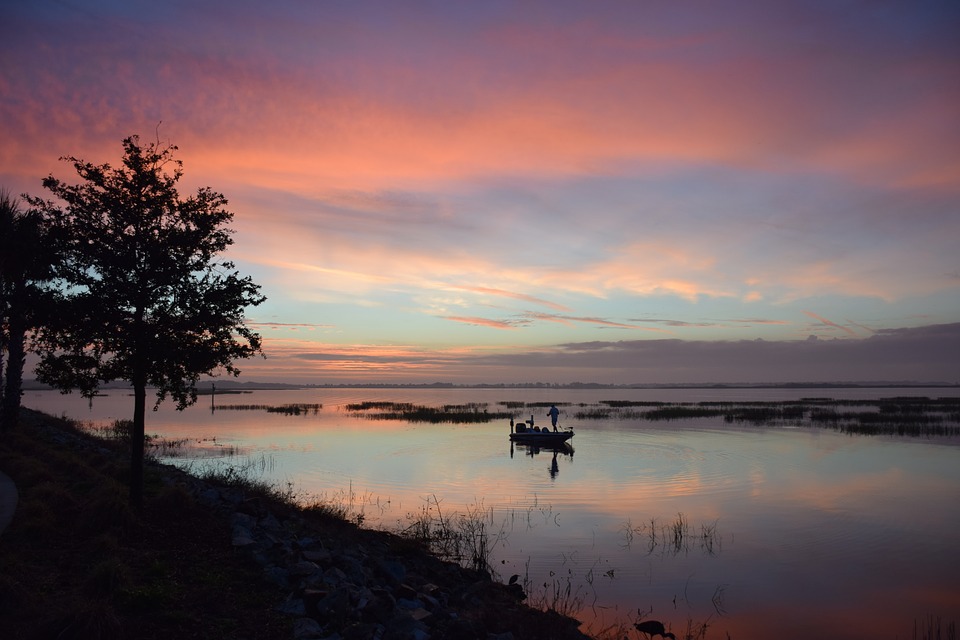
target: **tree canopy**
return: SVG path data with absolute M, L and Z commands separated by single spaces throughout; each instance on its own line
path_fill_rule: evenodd
M 60 256 L 56 266 L 56 282 L 64 296 L 62 310 L 39 332 L 37 378 L 64 390 L 77 390 L 92 396 L 103 381 L 128 380 L 134 387 L 132 500 L 138 504 L 141 495 L 146 388 L 155 388 L 157 404 L 171 396 L 180 410 L 196 401 L 196 384 L 201 376 L 224 372 L 237 376 L 235 361 L 261 352 L 261 337 L 245 325 L 244 310 L 265 301 L 257 284 L 238 273 L 233 263 L 219 256 L 233 243 L 226 197 L 207 186 L 182 199 L 176 187 L 183 174 L 182 162 L 175 158 L 176 145 L 142 144 L 136 135 L 123 140 L 123 165 L 93 164 L 71 156 L 61 159 L 70 162 L 81 180 L 72 184 L 50 176 L 42 181 L 57 201 L 28 197 L 28 202 L 48 223 Z

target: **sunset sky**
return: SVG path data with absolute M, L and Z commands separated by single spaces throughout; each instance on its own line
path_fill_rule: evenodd
M 338 2 L 2 0 L 0 9 L 0 187 L 45 197 L 44 176 L 75 177 L 63 155 L 117 164 L 126 135 L 176 144 L 185 169 L 183 194 L 208 185 L 229 198 L 236 241 L 227 256 L 263 287 L 268 302 L 249 310 L 249 323 L 264 335 L 267 358 L 242 363 L 243 379 L 300 382 L 583 382 L 628 383 L 918 380 L 960 382 L 960 2 L 771 2 Z

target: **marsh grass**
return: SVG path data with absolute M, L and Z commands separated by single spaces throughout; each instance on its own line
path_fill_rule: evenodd
M 914 620 L 913 640 L 957 640 L 956 623 L 953 621 L 944 621 L 938 616 L 929 615 L 925 620 Z
M 385 402 L 362 402 L 348 404 L 343 408 L 355 417 L 378 420 L 394 420 L 411 422 L 438 423 L 484 423 L 496 420 L 505 420 L 512 417 L 513 413 L 501 411 L 490 411 L 488 403 L 451 404 L 434 407 L 409 403 Z
M 649 401 L 604 400 L 591 405 L 581 405 L 574 415 L 576 420 L 601 420 L 648 421 L 654 422 L 718 418 L 729 424 L 745 424 L 767 427 L 790 426 L 810 426 L 833 429 L 850 434 L 930 437 L 943 436 L 960 436 L 960 398 L 894 397 L 875 400 L 847 400 L 818 397 L 812 397 L 793 401 L 742 401 L 738 402 L 722 401 L 673 403 Z
M 418 512 L 406 515 L 407 524 L 398 531 L 399 535 L 422 545 L 440 558 L 458 563 L 462 566 L 482 572 L 495 578 L 496 574 L 491 559 L 494 549 L 506 539 L 505 524 L 496 525 L 492 509 L 486 509 L 480 501 L 467 507 L 464 512 L 445 513 L 438 498 L 430 495 Z
M 352 523 L 358 526 L 363 526 L 368 519 L 367 510 L 372 509 L 375 513 L 375 517 L 381 518 L 390 505 L 389 500 L 385 501 L 375 497 L 372 493 L 359 494 L 354 489 L 351 482 L 348 488 L 339 490 L 329 494 L 325 492 L 299 499 L 298 503 L 301 509 L 310 514 L 319 515 Z
M 265 480 L 264 477 L 275 469 L 275 461 L 272 456 L 261 455 L 232 461 L 216 460 L 205 460 L 183 466 L 184 471 L 206 482 L 223 488 L 240 490 L 246 495 L 263 498 L 287 505 L 296 505 L 299 496 L 293 484 L 288 482 L 281 485 Z
M 225 444 L 218 441 L 216 437 L 196 439 L 189 438 L 169 439 L 154 436 L 147 439 L 147 455 L 155 460 L 172 459 L 197 459 L 228 458 L 239 457 L 249 450 L 235 445 Z
M 315 403 L 292 403 L 281 405 L 249 404 L 229 404 L 215 405 L 213 410 L 240 411 L 265 411 L 269 413 L 277 413 L 287 415 L 317 415 L 323 404 Z
M 528 594 L 528 603 L 538 609 L 554 611 L 566 616 L 576 617 L 585 606 L 588 595 L 584 581 L 576 575 L 573 569 L 569 568 L 560 574 L 554 571 L 549 571 L 549 579 L 538 585 L 525 584 L 525 590 Z

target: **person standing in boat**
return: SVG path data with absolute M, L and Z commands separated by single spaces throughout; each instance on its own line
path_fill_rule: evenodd
M 551 405 L 550 409 L 548 411 L 548 416 L 550 417 L 553 429 L 553 431 L 557 431 L 557 427 L 558 421 L 559 411 L 555 405 Z

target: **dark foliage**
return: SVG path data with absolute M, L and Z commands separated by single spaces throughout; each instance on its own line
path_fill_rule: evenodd
M 86 395 L 93 395 L 102 381 L 127 380 L 134 386 L 131 498 L 137 504 L 141 493 L 146 387 L 156 388 L 158 403 L 171 396 L 181 409 L 196 401 L 199 376 L 223 370 L 236 376 L 234 361 L 260 352 L 260 336 L 244 325 L 244 308 L 262 303 L 258 285 L 237 273 L 232 263 L 217 257 L 232 244 L 231 231 L 224 226 L 233 219 L 224 196 L 205 187 L 182 199 L 176 186 L 182 175 L 182 163 L 174 158 L 175 146 L 153 143 L 143 146 L 135 135 L 123 141 L 123 166 L 97 165 L 71 157 L 63 158 L 72 164 L 81 181 L 73 185 L 51 176 L 42 181 L 58 202 L 27 198 L 34 210 L 46 220 L 62 257 L 56 266 L 57 283 L 64 296 L 59 314 L 40 331 L 38 378 L 66 391 L 77 389 Z
M 36 211 L 22 211 L 18 200 L 0 188 L 0 375 L 3 383 L 0 387 L 0 429 L 8 429 L 16 424 L 19 416 L 22 390 L 22 379 L 28 334 L 50 314 L 52 293 L 43 288 L 51 275 L 56 253 L 47 236 L 42 217 Z M 6 369 L 2 368 L 5 361 L 2 354 L 6 354 Z

